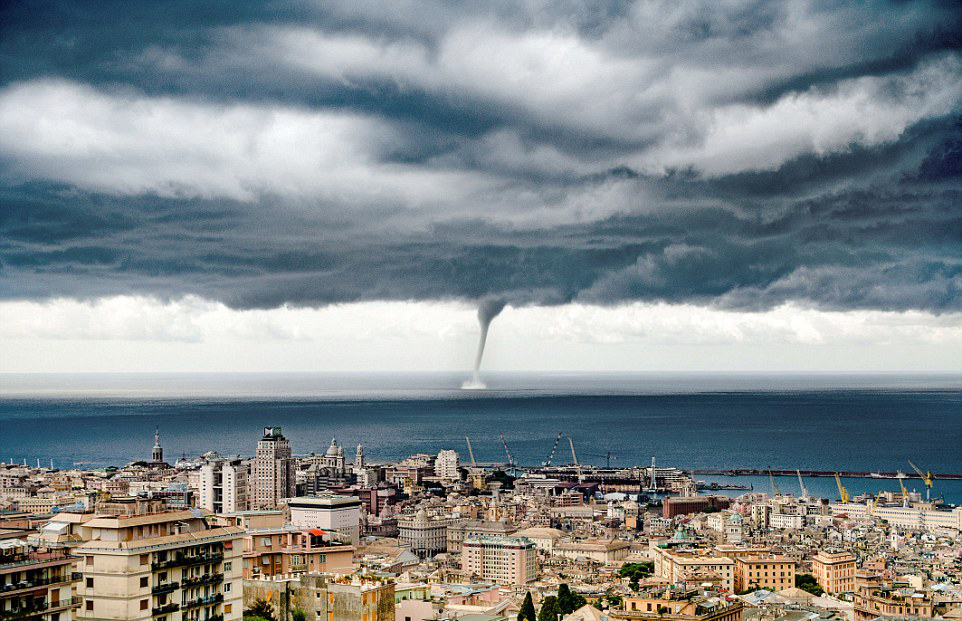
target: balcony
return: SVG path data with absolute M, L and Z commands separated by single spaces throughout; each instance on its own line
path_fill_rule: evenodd
M 5 621 L 9 619 L 26 619 L 34 616 L 38 616 L 79 606 L 83 598 L 79 596 L 75 596 L 68 599 L 62 600 L 55 602 L 44 602 L 37 604 L 33 604 L 22 608 L 6 610 L 0 610 L 0 621 Z
M 223 594 L 220 593 L 207 597 L 196 598 L 196 599 L 183 603 L 182 609 L 187 610 L 201 606 L 210 605 L 222 602 L 223 600 Z
M 41 587 L 59 584 L 65 584 L 70 582 L 79 580 L 83 574 L 72 572 L 61 576 L 45 577 L 23 580 L 13 583 L 3 584 L 0 588 L 0 594 L 5 595 L 13 595 Z
M 0 558 L 0 573 L 4 573 L 21 569 L 32 565 L 47 564 L 54 564 L 66 562 L 73 562 L 75 558 L 65 553 L 59 552 L 47 552 L 43 553 L 35 552 L 27 554 L 15 555 L 6 555 Z
M 210 584 L 217 584 L 223 581 L 224 577 L 224 573 L 215 573 L 213 574 L 205 574 L 201 576 L 197 576 L 192 578 L 188 578 L 183 581 L 183 589 Z
M 175 612 L 179 610 L 180 606 L 175 603 L 169 603 L 162 606 L 152 608 L 152 616 L 158 616 L 163 615 Z
M 223 552 L 210 553 L 191 556 L 179 555 L 176 558 L 165 561 L 155 562 L 151 565 L 153 571 L 177 567 L 193 566 L 194 565 L 212 563 L 220 563 L 223 559 Z
M 176 582 L 170 582 L 166 583 L 157 585 L 152 588 L 152 594 L 159 595 L 173 592 L 179 588 L 179 584 Z

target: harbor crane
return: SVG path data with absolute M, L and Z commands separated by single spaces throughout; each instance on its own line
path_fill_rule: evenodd
M 931 491 L 933 484 L 933 479 L 935 478 L 929 470 L 924 475 L 922 472 L 911 460 L 907 461 L 923 482 L 926 488 L 926 502 L 930 501 Z
M 844 486 L 842 485 L 839 473 L 835 472 L 835 478 L 840 496 L 840 500 L 842 504 L 848 504 L 850 500 L 849 494 Z
M 556 452 L 559 443 L 562 436 L 562 432 L 558 432 L 557 436 L 554 441 L 553 445 L 547 459 L 543 462 L 543 466 L 548 467 L 550 466 Z
M 511 469 L 515 465 L 513 457 L 510 452 L 506 443 L 503 433 L 500 433 L 500 439 L 503 446 L 508 459 L 508 465 Z
M 909 505 L 909 500 L 908 493 L 903 483 L 903 479 L 905 478 L 905 474 L 899 469 L 896 474 L 897 479 L 901 490 L 902 498 L 902 505 L 907 508 Z
M 465 437 L 472 465 L 472 467 L 477 467 L 470 439 L 468 436 Z
M 772 488 L 773 498 L 777 497 L 782 495 L 780 490 L 776 484 L 774 480 L 773 473 L 770 467 L 768 470 L 771 488 Z
M 568 438 L 572 456 L 573 462 L 577 470 L 577 478 L 579 483 L 583 483 L 583 476 L 580 464 L 579 465 L 572 438 L 569 436 Z
M 801 499 L 805 500 L 809 498 L 807 490 L 803 482 L 800 470 L 796 470 L 800 487 Z

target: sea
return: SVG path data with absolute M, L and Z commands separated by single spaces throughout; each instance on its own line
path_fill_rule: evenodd
M 507 463 L 506 444 L 516 465 L 538 466 L 546 460 L 560 432 L 553 464 L 572 464 L 570 438 L 580 463 L 618 467 L 649 464 L 686 469 L 754 469 L 889 472 L 913 473 L 908 461 L 934 473 L 962 474 L 962 375 L 884 375 L 492 373 L 484 376 L 486 390 L 462 390 L 467 374 L 440 373 L 298 374 L 0 374 L 0 460 L 6 462 L 96 468 L 149 459 L 155 430 L 159 430 L 167 461 L 213 452 L 252 456 L 264 426 L 280 426 L 296 454 L 323 453 L 335 437 L 351 461 L 359 443 L 369 461 L 395 461 L 412 454 L 454 449 L 468 463 L 467 437 L 478 463 Z M 892 479 L 845 479 L 850 494 L 900 489 Z M 758 491 L 771 491 L 768 477 L 698 476 L 700 481 L 749 485 Z M 936 480 L 932 493 L 947 503 L 962 505 L 962 481 Z M 837 499 L 835 479 L 810 477 L 804 481 L 810 494 Z M 799 493 L 797 477 L 776 477 L 782 492 Z M 925 492 L 918 477 L 904 480 L 907 488 Z

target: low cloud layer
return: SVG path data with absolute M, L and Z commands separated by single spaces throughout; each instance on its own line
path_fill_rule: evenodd
M 200 16 L 187 1 L 161 7 L 62 2 L 37 10 L 11 4 L 0 17 L 0 297 L 7 300 L 94 299 L 136 294 L 169 301 L 191 296 L 237 309 L 320 306 L 359 301 L 506 299 L 511 305 L 666 303 L 728 311 L 764 311 L 777 308 L 957 313 L 962 304 L 962 11 L 944 3 L 850 3 L 827 8 L 789 2 L 544 4 L 540 3 L 293 3 L 281 12 L 259 3 L 214 8 Z

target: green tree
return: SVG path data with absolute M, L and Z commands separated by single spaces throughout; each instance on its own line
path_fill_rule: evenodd
M 554 596 L 549 596 L 544 599 L 536 621 L 557 621 L 564 614 L 558 604 L 558 599 Z
M 535 609 L 530 591 L 526 595 L 518 615 L 517 617 L 517 621 L 537 621 Z
M 574 610 L 571 591 L 566 583 L 563 583 L 559 586 L 557 598 L 557 603 L 563 614 L 567 615 L 574 611 Z
M 257 599 L 252 603 L 250 607 L 245 610 L 243 614 L 245 621 L 247 617 L 254 617 L 262 619 L 266 621 L 276 621 L 274 615 L 273 609 L 270 603 L 263 599 Z
M 819 585 L 815 577 L 810 574 L 797 574 L 795 580 L 795 586 L 798 588 L 817 596 L 821 596 L 824 592 L 823 588 Z
M 298 608 L 293 609 L 291 616 L 292 621 L 306 621 L 307 616 L 305 612 Z

